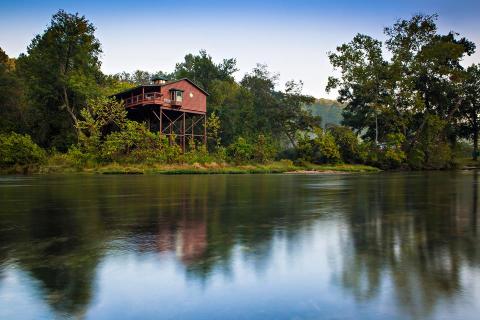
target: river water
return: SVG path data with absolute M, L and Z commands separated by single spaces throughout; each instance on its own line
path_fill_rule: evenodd
M 458 172 L 387 173 L 358 175 L 252 175 L 100 176 L 96 175 L 0 177 L 0 319 L 248 319 L 480 319 L 480 253 L 478 207 L 479 181 L 477 171 Z

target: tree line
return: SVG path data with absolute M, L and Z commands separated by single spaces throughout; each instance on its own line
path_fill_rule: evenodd
M 29 156 L 19 154 L 18 145 L 22 144 L 32 153 L 31 158 L 42 158 L 37 145 L 48 154 L 63 153 L 94 161 L 181 161 L 178 151 L 163 138 L 146 131 L 144 124 L 134 124 L 129 121 L 120 103 L 107 99 L 112 94 L 137 85 L 150 83 L 152 76 L 162 76 L 170 79 L 189 78 L 209 93 L 208 104 L 208 148 L 192 145 L 191 150 L 204 155 L 197 159 L 241 162 L 258 161 L 286 158 L 300 162 L 329 163 L 343 162 L 372 164 L 380 167 L 443 168 L 452 165 L 464 139 L 473 141 L 475 160 L 478 152 L 478 120 L 480 81 L 480 65 L 473 65 L 465 69 L 461 64 L 462 58 L 475 52 L 475 44 L 453 32 L 442 34 L 437 30 L 436 15 L 416 15 L 408 20 L 399 20 L 391 27 L 385 28 L 386 44 L 367 35 L 358 34 L 348 43 L 342 45 L 328 55 L 332 66 L 339 71 L 337 76 L 330 77 L 326 90 L 338 90 L 338 104 L 344 106 L 342 126 L 322 124 L 322 119 L 308 107 L 316 102 L 315 98 L 302 93 L 302 81 L 287 81 L 284 90 L 278 90 L 278 74 L 272 73 L 267 66 L 259 64 L 237 81 L 233 77 L 238 71 L 235 58 L 228 58 L 216 63 L 204 49 L 197 54 L 187 54 L 172 72 L 151 72 L 138 70 L 132 73 L 104 74 L 101 70 L 101 45 L 95 34 L 95 27 L 86 17 L 61 10 L 52 16 L 50 25 L 32 40 L 25 53 L 16 58 L 10 58 L 0 48 L 0 143 L 4 166 L 21 158 L 28 163 Z M 152 157 L 158 151 L 172 156 Z M 116 132 L 107 132 L 114 124 Z

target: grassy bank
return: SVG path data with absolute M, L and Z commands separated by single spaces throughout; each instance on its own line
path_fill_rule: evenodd
M 197 163 L 191 164 L 174 164 L 170 165 L 164 164 L 123 164 L 117 163 L 89 165 L 78 167 L 60 163 L 50 163 L 34 166 L 14 166 L 0 170 L 2 174 L 63 174 L 76 173 L 99 174 L 245 174 L 290 173 L 333 173 L 337 172 L 345 173 L 376 172 L 381 171 L 377 168 L 364 165 L 341 164 L 329 165 L 319 165 L 311 164 L 295 165 L 290 161 L 278 161 L 265 164 L 259 164 L 237 165 L 224 163 L 220 164 L 214 162 L 202 164 Z

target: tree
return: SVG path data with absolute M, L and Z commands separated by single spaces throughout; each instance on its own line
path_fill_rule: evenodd
M 464 56 L 472 54 L 476 45 L 464 38 L 458 38 L 458 33 L 439 34 L 436 25 L 437 15 L 416 15 L 408 20 L 399 20 L 391 27 L 385 28 L 386 39 L 386 48 L 392 58 L 387 62 L 383 57 L 381 42 L 365 35 L 358 35 L 349 43 L 338 47 L 336 53 L 331 53 L 329 57 L 333 66 L 341 71 L 340 77 L 330 77 L 327 90 L 338 89 L 338 101 L 346 103 L 344 124 L 351 126 L 358 132 L 364 132 L 364 139 L 385 142 L 389 134 L 403 134 L 403 150 L 411 155 L 414 149 L 417 156 L 422 154 L 421 162 L 430 163 L 430 157 L 436 157 L 434 144 L 443 149 L 444 143 L 453 143 L 456 138 L 454 131 L 457 120 L 460 116 L 459 109 L 463 99 L 460 89 L 464 72 L 460 62 Z
M 341 73 L 339 78 L 331 77 L 328 78 L 327 92 L 337 88 L 339 95 L 337 100 L 341 103 L 347 103 L 343 113 L 344 119 L 342 123 L 353 128 L 358 132 L 364 132 L 364 138 L 372 140 L 378 140 L 379 130 L 382 130 L 381 136 L 384 136 L 383 132 L 389 130 L 386 128 L 378 128 L 378 118 L 385 106 L 389 103 L 388 62 L 385 61 L 382 54 L 382 43 L 366 35 L 357 34 L 350 43 L 342 45 L 336 48 L 337 53 L 329 53 L 329 58 L 331 63 L 335 69 L 339 69 Z M 386 124 L 391 122 L 384 121 L 380 121 L 381 124 Z
M 296 147 L 296 142 L 295 138 L 300 131 L 312 131 L 315 127 L 319 127 L 321 124 L 321 116 L 314 116 L 311 111 L 306 109 L 305 106 L 315 102 L 315 98 L 311 96 L 302 95 L 303 81 L 296 82 L 292 80 L 287 82 L 285 91 L 282 95 L 280 105 L 275 115 L 275 122 L 280 126 L 292 145 L 292 146 Z
M 263 134 L 276 137 L 279 144 L 285 137 L 294 147 L 296 144 L 296 136 L 299 131 L 311 131 L 313 127 L 320 125 L 320 117 L 312 115 L 311 111 L 306 109 L 305 106 L 315 101 L 313 97 L 302 94 L 303 82 L 287 81 L 285 92 L 274 90 L 278 79 L 278 74 L 272 74 L 265 65 L 258 64 L 250 73 L 246 74 L 240 83 L 242 87 L 246 89 L 251 100 L 251 105 L 244 108 L 242 118 L 245 127 L 247 125 L 249 130 L 244 130 L 244 136 L 255 136 L 259 134 Z
M 160 76 L 170 80 L 175 79 L 173 74 L 166 73 L 162 71 L 158 71 L 153 73 L 146 71 L 141 70 L 137 70 L 132 73 L 123 72 L 115 74 L 114 76 L 117 80 L 121 82 L 125 82 L 129 83 L 133 85 L 144 85 L 151 84 L 152 78 Z
M 219 64 L 214 63 L 211 56 L 207 54 L 205 50 L 200 50 L 199 55 L 187 54 L 184 58 L 184 62 L 177 63 L 173 74 L 176 79 L 185 78 L 189 78 L 201 87 L 208 92 L 213 81 L 216 80 L 229 81 L 233 82 L 233 74 L 238 70 L 236 67 L 236 59 L 231 58 L 229 59 L 225 59 Z
M 47 146 L 52 145 L 52 141 L 59 140 L 70 140 L 77 127 L 79 111 L 86 103 L 87 99 L 98 94 L 99 88 L 103 78 L 100 68 L 100 62 L 99 57 L 102 51 L 99 42 L 94 35 L 95 27 L 85 17 L 60 10 L 52 17 L 50 25 L 43 34 L 36 36 L 28 47 L 26 55 L 22 54 L 18 60 L 19 73 L 28 87 L 27 93 L 29 101 L 37 112 L 32 113 L 35 117 L 31 122 L 41 122 L 41 128 L 37 129 L 40 134 L 36 135 L 42 144 Z
M 468 67 L 466 76 L 462 85 L 462 89 L 465 97 L 461 106 L 461 113 L 464 117 L 461 126 L 463 136 L 473 139 L 473 161 L 478 159 L 478 146 L 480 118 L 479 120 L 480 112 L 480 64 L 475 64 Z
M 15 60 L 8 57 L 6 53 L 0 48 L 0 132 L 6 133 L 12 131 L 21 132 L 25 131 L 23 120 L 23 108 L 24 104 L 23 95 L 23 87 L 16 74 L 15 69 Z

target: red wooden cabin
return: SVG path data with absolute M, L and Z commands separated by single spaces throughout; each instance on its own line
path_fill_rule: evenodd
M 149 126 L 150 130 L 159 132 L 171 138 L 175 137 L 184 152 L 189 139 L 199 140 L 206 144 L 206 99 L 209 94 L 187 78 L 172 81 L 168 81 L 164 78 L 159 77 L 152 79 L 153 83 L 149 85 L 142 85 L 119 93 L 113 96 L 123 101 L 128 112 L 128 117 L 133 120 L 144 122 Z

